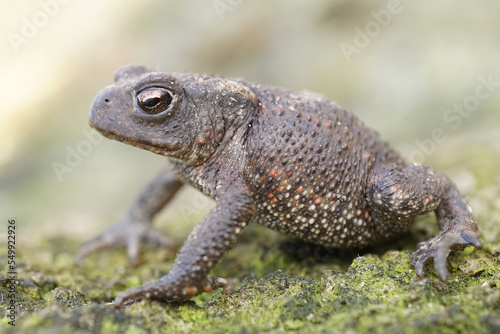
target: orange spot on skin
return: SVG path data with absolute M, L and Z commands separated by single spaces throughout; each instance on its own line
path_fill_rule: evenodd
M 202 138 L 199 142 L 199 144 L 203 145 L 205 142 L 204 138 L 203 140 Z
M 275 177 L 276 175 L 276 171 L 273 170 L 269 173 L 271 177 Z
M 278 202 L 277 198 L 273 198 L 273 202 L 276 203 Z
M 331 121 L 328 121 L 326 124 L 327 127 L 331 129 L 332 128 L 332 124 Z
M 435 200 L 434 199 L 432 195 L 429 195 L 428 199 L 430 204 L 431 203 Z
M 190 296 L 194 296 L 198 294 L 198 290 L 197 287 L 192 286 L 190 287 L 186 287 L 183 292 L 188 295 Z
M 282 175 L 283 171 L 282 170 L 278 170 L 277 174 L 280 176 Z
M 314 203 L 317 205 L 319 205 L 321 203 L 321 199 L 319 198 L 317 198 Z
M 280 192 L 283 192 L 284 191 L 284 187 L 282 187 L 278 188 L 279 193 Z
M 275 196 L 272 194 L 268 194 L 268 198 L 271 199 Z
M 367 210 L 365 213 L 365 219 L 368 219 L 370 214 L 369 213 Z
M 275 186 L 274 185 L 270 188 L 273 190 L 275 190 Z
M 300 193 L 303 191 L 303 187 L 301 186 L 300 185 L 297 189 L 297 192 Z
M 282 184 L 283 182 L 283 185 L 287 186 L 286 185 L 288 184 L 288 180 L 284 179 L 286 180 L 283 180 Z
M 209 139 L 210 137 L 210 133 L 207 133 L 205 136 L 206 139 Z

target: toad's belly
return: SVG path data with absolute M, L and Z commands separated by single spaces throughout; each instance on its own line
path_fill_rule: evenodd
M 286 191 L 282 193 L 262 201 L 256 201 L 258 212 L 254 217 L 253 221 L 285 234 L 291 235 L 310 242 L 330 247 L 351 247 L 368 245 L 381 241 L 379 236 L 376 232 L 370 211 L 364 202 L 364 198 L 340 196 L 338 198 L 329 193 L 324 196 L 308 196 L 307 191 L 303 190 L 298 194 L 292 195 Z

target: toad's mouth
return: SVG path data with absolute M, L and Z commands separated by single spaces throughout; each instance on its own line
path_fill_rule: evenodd
M 165 156 L 175 156 L 176 152 L 180 151 L 182 147 L 178 141 L 170 142 L 163 140 L 161 142 L 153 143 L 152 144 L 151 139 L 144 139 L 127 137 L 120 133 L 117 133 L 109 129 L 103 129 L 98 127 L 90 121 L 90 126 L 94 128 L 104 136 L 111 139 L 146 150 Z

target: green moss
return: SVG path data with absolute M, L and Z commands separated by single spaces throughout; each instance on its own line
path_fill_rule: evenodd
M 79 307 L 89 303 L 88 302 L 87 298 L 81 293 L 77 291 L 71 291 L 64 288 L 58 287 L 50 291 L 44 295 L 44 299 L 48 302 L 57 302 L 62 304 L 68 307 Z
M 162 272 L 156 268 L 160 256 L 167 256 L 167 264 L 173 260 L 173 255 L 159 255 L 153 250 L 144 251 L 150 256 L 140 268 L 127 267 L 125 253 L 113 250 L 107 256 L 111 263 L 124 264 L 112 267 L 100 261 L 89 261 L 81 268 L 72 265 L 65 269 L 50 267 L 34 255 L 31 259 L 37 266 L 23 265 L 19 271 L 19 297 L 23 302 L 18 329 L 29 331 L 35 327 L 40 332 L 82 330 L 115 333 L 160 333 L 165 331 L 214 333 L 219 332 L 301 331 L 306 333 L 331 330 L 381 333 L 402 332 L 434 332 L 438 327 L 440 332 L 473 331 L 490 332 L 500 328 L 500 270 L 497 244 L 486 244 L 483 250 L 478 251 L 468 248 L 463 252 L 449 257 L 450 280 L 446 283 L 437 282 L 432 265 L 426 267 L 427 279 L 418 281 L 410 265 L 411 251 L 389 251 L 382 255 L 366 254 L 354 258 L 345 272 L 337 263 L 334 254 L 313 265 L 310 261 L 296 260 L 282 243 L 267 244 L 266 230 L 253 227 L 217 269 L 217 274 L 224 276 L 226 270 L 233 272 L 236 266 L 241 272 L 239 279 L 233 280 L 234 290 L 229 296 L 217 291 L 183 303 L 142 301 L 122 310 L 101 303 L 111 301 L 118 292 L 129 286 L 134 286 L 161 276 Z M 310 254 L 305 254 L 302 259 L 313 257 L 317 249 L 313 246 Z M 2 318 L 1 324 L 6 326 L 6 318 Z

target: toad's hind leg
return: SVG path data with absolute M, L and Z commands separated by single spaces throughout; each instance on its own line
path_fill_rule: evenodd
M 412 263 L 418 276 L 423 278 L 423 268 L 426 263 L 433 260 L 435 269 L 441 280 L 445 281 L 447 277 L 446 260 L 450 252 L 460 250 L 469 245 L 479 248 L 482 246 L 478 238 L 480 233 L 471 213 L 471 208 L 450 179 L 440 173 L 432 171 L 429 167 L 419 164 L 412 164 L 403 166 L 395 165 L 383 166 L 375 169 L 370 173 L 367 198 L 375 224 L 375 229 L 382 238 L 389 238 L 406 230 L 414 217 L 435 210 L 441 232 L 435 237 L 418 245 L 412 259 Z

